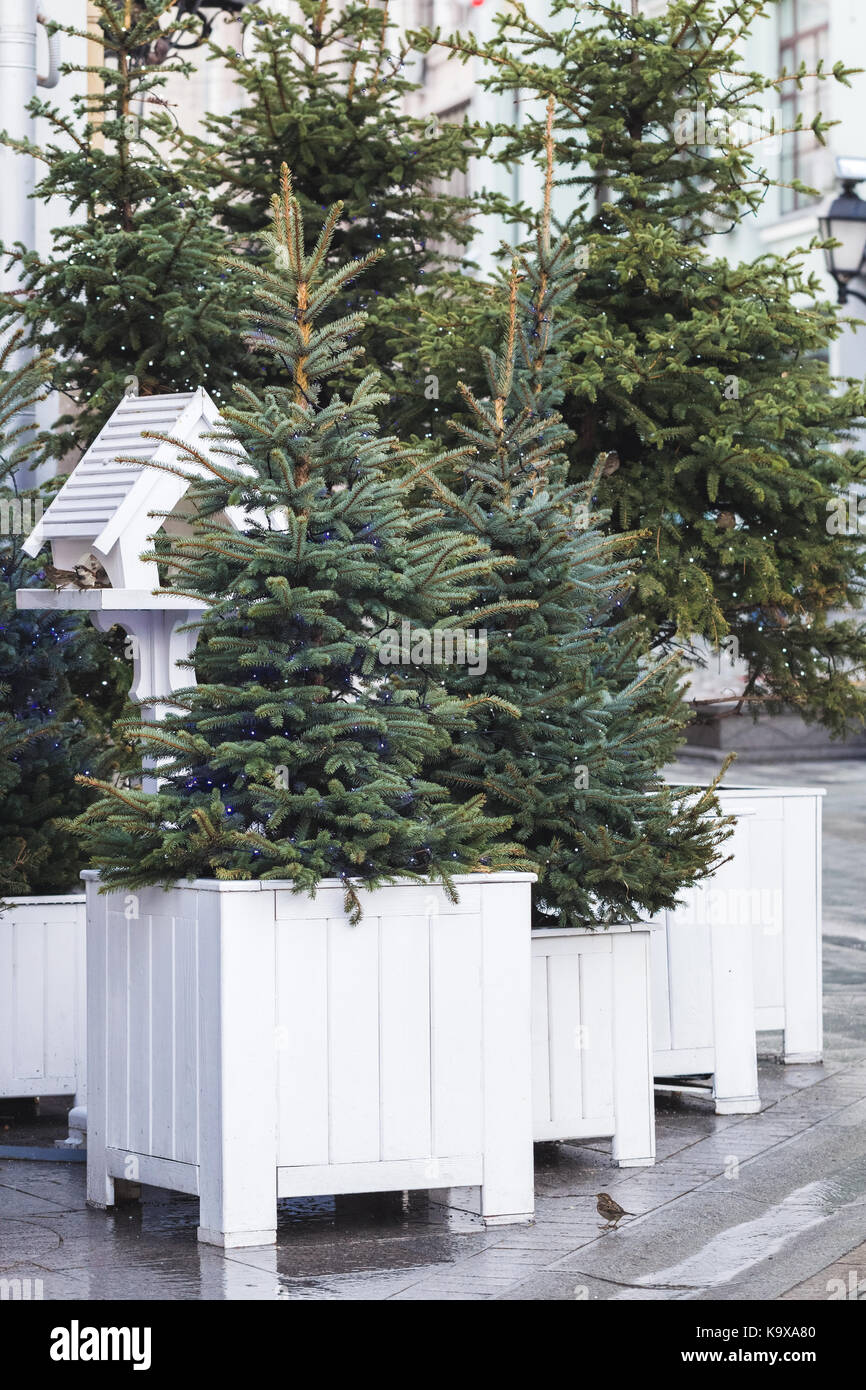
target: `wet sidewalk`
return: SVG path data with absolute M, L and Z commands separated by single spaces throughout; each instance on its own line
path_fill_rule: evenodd
M 0 1291 L 53 1299 L 652 1300 L 866 1298 L 866 920 L 862 911 L 866 856 L 851 851 L 866 829 L 866 766 L 860 762 L 766 768 L 748 767 L 738 781 L 825 785 L 825 1066 L 783 1067 L 772 1058 L 774 1038 L 763 1039 L 760 1073 L 761 1113 L 749 1116 L 716 1116 L 708 1102 L 690 1098 L 659 1098 L 657 1117 L 658 1162 L 653 1169 L 619 1170 L 611 1164 L 608 1144 L 543 1146 L 536 1152 L 537 1216 L 534 1226 L 483 1230 L 474 1218 L 431 1206 L 423 1193 L 282 1202 L 277 1247 L 223 1252 L 196 1244 L 197 1202 L 187 1197 L 144 1188 L 142 1201 L 106 1214 L 85 1208 L 83 1164 L 0 1158 Z M 601 1231 L 594 1194 L 606 1190 L 631 1213 L 615 1231 Z
M 31 1290 L 47 1299 L 526 1299 L 530 1300 L 827 1297 L 831 1279 L 866 1284 L 866 1063 L 785 1069 L 771 1062 L 761 1065 L 761 1087 L 766 1107 L 755 1117 L 715 1117 L 702 1102 L 673 1101 L 658 1116 L 659 1161 L 654 1169 L 620 1171 L 612 1166 L 604 1146 L 548 1146 L 537 1152 L 537 1219 L 533 1226 L 485 1231 L 472 1218 L 433 1207 L 420 1194 L 404 1202 L 400 1195 L 282 1202 L 277 1248 L 219 1252 L 196 1244 L 197 1204 L 191 1199 L 145 1188 L 142 1201 L 104 1215 L 85 1208 L 83 1164 L 3 1160 L 0 1164 L 0 1278 L 32 1281 Z M 631 1213 L 616 1231 L 601 1231 L 594 1193 L 607 1190 Z

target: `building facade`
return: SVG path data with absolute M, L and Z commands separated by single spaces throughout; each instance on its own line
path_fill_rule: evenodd
M 761 130 L 755 132 L 768 172 L 783 183 L 796 179 L 818 190 L 818 197 L 810 198 L 783 187 L 771 189 L 759 212 L 731 233 L 713 239 L 709 250 L 734 262 L 754 259 L 767 252 L 788 253 L 807 246 L 818 234 L 818 214 L 822 201 L 838 187 L 834 164 L 837 156 L 866 156 L 866 124 L 863 119 L 866 78 L 855 77 L 850 88 L 831 80 L 780 81 L 776 104 L 765 111 Z M 767 19 L 758 21 L 741 54 L 744 68 L 774 75 L 798 70 L 803 62 L 810 73 L 821 63 L 827 71 L 840 59 L 849 67 L 866 66 L 866 8 L 862 0 L 779 0 Z M 439 48 L 418 64 L 422 89 L 412 98 L 412 110 L 445 119 L 472 119 L 520 122 L 523 112 L 520 102 L 488 94 L 480 83 L 483 76 L 478 63 L 458 64 Z M 487 38 L 494 34 L 493 16 L 500 5 L 494 0 L 397 0 L 397 12 L 406 27 L 439 27 L 445 35 L 457 29 Z M 510 173 L 488 165 L 471 169 L 472 191 L 485 187 L 537 202 L 539 179 L 537 170 L 516 168 Z M 838 375 L 866 376 L 866 329 L 856 329 L 857 306 L 845 310 L 849 326 L 833 348 L 830 369 Z M 805 128 L 819 111 L 825 119 L 836 121 L 823 146 L 810 130 L 773 139 L 771 121 L 779 128 L 794 124 L 799 116 Z M 483 227 L 472 255 L 487 267 L 503 235 L 502 227 Z M 828 299 L 835 300 L 836 290 L 820 250 L 805 253 L 805 264 L 821 278 Z M 668 0 L 634 0 L 643 14 L 658 15 L 665 11 Z M 532 8 L 541 21 L 549 10 L 548 0 Z

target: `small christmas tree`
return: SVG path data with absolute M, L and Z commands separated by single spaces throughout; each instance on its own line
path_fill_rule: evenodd
M 744 69 L 735 52 L 752 25 L 771 14 L 767 1 L 672 0 L 658 16 L 595 0 L 582 4 L 579 24 L 568 0 L 553 0 L 551 21 L 537 18 L 519 0 L 497 17 L 498 35 L 489 45 L 456 35 L 445 42 L 459 60 L 471 56 L 489 64 L 485 85 L 497 91 L 557 97 L 557 181 L 570 208 L 566 223 L 581 272 L 563 374 L 563 416 L 576 437 L 570 452 L 573 479 L 583 479 L 600 454 L 609 458 L 597 490 L 616 530 L 646 529 L 629 611 L 648 618 L 657 647 L 688 651 L 695 635 L 744 659 L 750 669 L 743 700 L 774 712 L 788 706 L 838 732 L 866 713 L 866 628 L 860 620 L 835 616 L 859 605 L 866 578 L 866 555 L 858 536 L 828 533 L 828 513 L 863 469 L 864 455 L 847 448 L 865 413 L 862 382 L 831 380 L 826 363 L 829 346 L 841 331 L 840 318 L 798 256 L 765 255 L 753 264 L 730 264 L 705 247 L 710 238 L 748 219 L 775 184 L 760 162 L 767 135 L 781 136 L 781 118 L 760 114 L 797 82 L 849 79 L 845 65 L 768 77 Z M 483 287 L 452 281 L 416 301 L 423 358 L 440 380 L 442 401 L 453 398 L 457 376 L 473 372 L 477 342 L 496 342 L 499 299 Z M 497 129 L 503 160 L 528 159 L 544 149 L 544 126 L 526 101 L 522 126 Z M 509 219 L 532 225 L 533 210 L 492 201 Z M 822 139 L 828 123 L 817 115 L 811 129 Z
M 206 378 L 216 401 L 226 399 L 240 371 L 249 365 L 238 334 L 240 287 L 214 259 L 228 248 L 224 234 L 214 225 L 208 197 L 168 162 L 159 143 L 168 121 L 160 91 L 169 73 L 189 74 L 192 66 L 178 59 L 154 68 L 149 60 L 161 34 L 159 19 L 169 6 L 162 0 L 95 0 L 100 29 L 88 36 L 104 46 L 104 59 L 96 69 L 69 63 L 63 71 L 89 74 L 87 89 L 72 98 L 73 116 L 37 97 L 30 106 L 57 137 L 42 147 L 5 138 L 5 143 L 39 161 L 47 170 L 35 189 L 39 199 L 60 198 L 68 209 L 68 221 L 55 231 L 51 250 L 44 258 L 32 248 L 1 248 L 21 261 L 22 289 L 2 298 L 0 309 L 25 325 L 27 343 L 37 351 L 51 348 L 57 355 L 51 381 L 75 406 L 43 440 L 47 456 L 59 458 L 90 443 L 126 390 L 147 394 L 190 389 Z M 48 31 L 82 36 L 75 27 L 51 22 Z
M 165 538 L 155 552 L 173 588 L 208 603 L 194 664 L 200 684 L 171 698 L 180 709 L 160 723 L 125 726 L 145 753 L 159 760 L 160 789 L 153 795 L 100 784 L 104 796 L 75 823 L 109 887 L 171 881 L 184 875 L 239 879 L 284 878 L 311 892 L 322 878 L 342 878 L 353 917 L 359 912 L 356 888 L 402 877 L 438 877 L 448 884 L 453 873 L 511 860 L 509 846 L 487 853 L 506 827 L 481 815 L 481 797 L 453 805 L 428 768 L 448 756 L 453 732 L 468 722 L 468 706 L 445 695 L 436 681 L 411 680 L 411 654 L 394 661 L 394 635 L 443 613 L 449 623 L 472 621 L 473 587 L 493 563 L 475 539 L 437 532 L 424 512 L 411 517 L 401 476 L 412 464 L 395 440 L 379 433 L 373 411 L 382 399 L 372 372 L 345 398 L 323 392 L 361 350 L 349 341 L 364 326 L 361 314 L 333 318 L 333 304 L 378 252 L 335 270 L 328 265 L 331 240 L 343 206 L 332 207 L 312 252 L 306 254 L 302 215 L 284 167 L 280 197 L 274 200 L 273 270 L 238 261 L 234 269 L 252 285 L 256 303 L 249 346 L 283 365 L 285 385 L 238 389 L 214 463 L 191 448 L 181 450 L 178 467 L 190 478 L 190 536 Z M 218 520 L 228 506 L 243 508 L 247 524 L 239 533 Z
M 110 747 L 106 730 L 121 711 L 129 677 L 127 666 L 113 644 L 99 637 L 82 614 L 16 609 L 16 589 L 46 586 L 40 564 L 23 554 L 23 543 L 42 511 L 43 493 L 17 484 L 32 447 L 16 418 L 43 397 L 51 371 L 51 360 L 42 356 L 22 366 L 12 365 L 21 345 L 21 334 L 11 337 L 0 354 L 0 718 L 0 893 L 59 892 L 73 890 L 84 858 L 74 838 L 56 825 L 56 818 L 84 809 L 93 794 L 75 781 L 76 773 L 109 773 L 122 757 L 122 750 Z
M 620 617 L 635 578 L 619 554 L 635 538 L 602 535 L 596 499 L 600 470 L 581 485 L 567 484 L 568 456 L 574 438 L 557 413 L 573 325 L 566 313 L 577 287 L 569 238 L 550 243 L 550 202 L 553 174 L 553 98 L 548 104 L 546 200 L 534 257 L 512 266 L 506 334 L 498 354 L 483 350 L 488 382 L 485 399 L 462 387 L 470 422 L 454 426 L 478 453 L 459 462 L 453 489 L 429 471 L 446 519 L 457 532 L 482 540 L 503 563 L 492 571 L 481 601 L 490 608 L 484 668 L 454 664 L 446 673 L 452 694 L 477 697 L 474 727 L 461 735 L 452 756 L 436 775 L 457 794 L 486 797 L 488 807 L 512 818 L 511 833 L 538 866 L 535 924 L 580 926 L 629 919 L 674 905 L 680 889 L 716 868 L 726 823 L 711 816 L 713 795 L 676 792 L 661 781 L 660 768 L 674 756 L 688 713 L 677 688 L 678 670 L 671 661 L 649 662 L 639 626 Z

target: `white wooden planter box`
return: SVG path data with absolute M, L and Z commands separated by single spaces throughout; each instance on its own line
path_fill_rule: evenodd
M 796 787 L 731 788 L 718 793 L 722 811 L 737 818 L 736 832 L 723 848 L 734 857 L 706 883 L 684 894 L 684 906 L 657 919 L 653 948 L 654 1069 L 657 1079 L 710 1072 L 716 1108 L 720 1113 L 748 1113 L 758 1109 L 755 1030 L 783 1030 L 785 1063 L 816 1062 L 822 1058 L 821 871 L 821 789 Z
M 313 900 L 279 884 L 200 881 L 130 894 L 99 895 L 96 875 L 87 872 L 88 1055 L 88 1201 L 111 1206 L 118 1177 L 199 1195 L 199 1240 L 228 1247 L 274 1242 L 278 1197 L 419 1188 L 476 1190 L 475 1207 L 489 1224 L 529 1221 L 533 1214 L 530 1010 L 530 874 L 458 876 L 459 905 L 429 884 L 401 884 L 364 895 L 364 920 L 350 927 L 338 882 L 325 882 Z
M 78 1105 L 84 1100 L 85 1082 L 85 898 L 82 894 L 3 898 L 0 902 L 0 1098 L 75 1095 Z
M 740 905 L 740 913 L 748 913 L 752 924 L 755 1024 L 756 1029 L 784 1031 L 783 1060 L 787 1063 L 813 1063 L 823 1058 L 822 997 L 822 789 L 804 787 L 733 788 L 718 795 L 724 812 L 742 817 L 749 843 L 749 878 L 747 900 Z
M 651 931 L 646 927 L 619 925 L 602 930 L 548 929 L 532 932 L 533 1133 L 536 1141 L 612 1137 L 612 1157 L 621 1167 L 652 1165 L 655 1153 L 649 968 Z
M 747 815 L 743 814 L 724 849 L 734 857 L 709 880 L 683 893 L 683 906 L 658 916 L 653 922 L 652 961 L 653 1070 L 657 1080 L 667 1081 L 707 1074 L 712 1077 L 712 1093 L 717 1113 L 755 1113 L 759 1108 L 754 992 L 753 933 L 749 909 L 752 846 Z

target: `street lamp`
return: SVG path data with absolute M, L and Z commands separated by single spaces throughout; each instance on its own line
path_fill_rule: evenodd
M 850 283 L 866 270 L 866 203 L 855 191 L 855 185 L 866 179 L 866 158 L 839 157 L 836 161 L 836 172 L 842 183 L 842 194 L 826 200 L 819 214 L 819 224 L 822 240 L 841 243 L 825 249 L 827 267 L 838 288 L 838 303 L 843 306 L 851 296 L 866 304 L 866 296 L 850 288 Z
M 155 66 L 165 61 L 172 49 L 183 52 L 196 49 L 210 40 L 217 17 L 222 14 L 231 19 L 237 19 L 244 10 L 247 0 L 174 0 L 174 13 L 163 28 L 160 37 L 152 44 L 143 46 L 132 55 L 134 62 L 147 66 Z M 144 11 L 139 0 L 132 0 L 130 19 L 140 18 Z
M 247 0 L 177 0 L 176 7 L 178 20 L 189 15 L 201 23 L 200 30 L 181 30 L 176 37 L 172 37 L 172 29 L 167 30 L 166 37 L 173 48 L 180 50 L 190 49 L 200 46 L 209 40 L 216 19 L 220 12 L 236 19 L 245 7 Z

